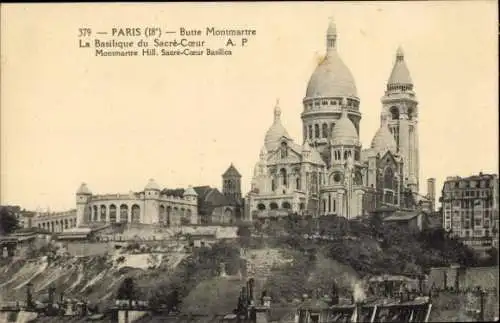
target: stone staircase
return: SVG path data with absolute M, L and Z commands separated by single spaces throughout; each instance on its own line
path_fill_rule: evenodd
M 253 250 L 246 252 L 242 252 L 241 257 L 243 259 L 246 261 L 246 280 L 253 278 L 255 283 L 253 295 L 255 300 L 258 301 L 262 294 L 263 288 L 267 280 L 271 275 L 271 270 L 273 266 L 279 262 L 279 256 L 275 250 Z

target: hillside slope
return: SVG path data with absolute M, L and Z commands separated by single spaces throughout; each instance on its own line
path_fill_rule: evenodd
M 4 263 L 0 267 L 0 300 L 4 302 L 20 300 L 25 301 L 27 286 L 31 282 L 34 298 L 42 302 L 48 298 L 48 291 L 50 286 L 54 286 L 57 300 L 63 292 L 65 298 L 86 299 L 92 303 L 112 300 L 115 296 L 120 283 L 127 277 L 143 277 L 154 272 L 167 273 L 178 265 L 187 255 L 180 252 L 169 256 L 146 254 L 118 254 L 106 256 L 80 257 L 65 256 L 50 260 L 48 256 L 43 256 L 27 260 L 19 259 Z M 148 268 L 154 266 L 154 270 Z

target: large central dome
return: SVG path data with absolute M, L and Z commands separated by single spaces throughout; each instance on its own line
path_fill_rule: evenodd
M 337 51 L 336 46 L 336 40 L 337 36 L 335 24 L 331 20 L 327 32 L 327 51 L 326 56 L 316 68 L 311 77 L 308 84 L 306 94 L 306 98 L 319 97 L 357 97 L 357 91 L 354 79 L 349 69 L 342 60 Z

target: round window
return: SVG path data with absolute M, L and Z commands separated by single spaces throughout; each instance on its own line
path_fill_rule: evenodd
M 341 174 L 339 173 L 335 173 L 334 176 L 334 181 L 336 182 L 340 182 L 341 180 Z

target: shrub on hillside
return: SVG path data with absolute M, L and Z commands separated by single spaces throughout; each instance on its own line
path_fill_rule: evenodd
M 221 262 L 226 264 L 226 271 L 229 275 L 237 273 L 240 266 L 239 249 L 237 245 L 224 242 L 214 243 L 211 248 L 207 247 L 203 247 L 194 249 L 193 254 L 184 260 L 175 268 L 171 274 L 161 280 L 155 280 L 153 286 L 150 281 L 145 281 L 141 288 L 147 293 L 149 298 L 156 304 L 168 304 L 170 295 L 160 290 L 171 291 L 177 290 L 179 299 L 182 299 L 201 282 L 210 279 L 219 275 Z
M 279 241 L 291 248 L 299 250 L 306 248 L 312 243 L 321 247 L 329 257 L 351 266 L 361 273 L 401 273 L 405 272 L 410 273 L 420 272 L 424 268 L 436 266 L 446 266 L 452 263 L 458 263 L 469 266 L 473 266 L 479 264 L 477 257 L 472 250 L 465 246 L 457 240 L 449 237 L 442 229 L 436 229 L 415 233 L 405 226 L 389 223 L 384 223 L 379 215 L 349 221 L 343 217 L 331 216 L 320 217 L 309 221 L 304 221 L 300 216 L 290 215 L 283 224 L 289 235 Z M 303 235 L 315 235 L 329 238 L 325 241 L 306 240 Z M 350 239 L 345 237 L 355 237 Z
M 139 296 L 139 290 L 138 290 L 136 285 L 134 279 L 130 277 L 128 277 L 123 280 L 117 292 L 116 299 L 123 300 L 128 300 L 130 305 L 132 304 L 132 301 L 138 300 Z

